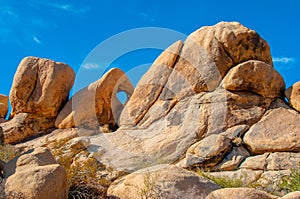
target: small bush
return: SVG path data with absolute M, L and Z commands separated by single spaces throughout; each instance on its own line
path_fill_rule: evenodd
M 15 149 L 15 147 L 11 145 L 0 145 L 0 160 L 4 160 L 2 161 L 7 162 L 17 156 L 20 155 L 19 151 Z
M 203 171 L 198 171 L 197 174 L 202 176 L 211 180 L 222 187 L 223 188 L 236 188 L 245 186 L 243 184 L 243 183 L 242 179 L 232 179 L 221 177 L 217 177 L 210 175 L 207 173 L 201 172 Z
M 287 176 L 284 176 L 283 175 L 281 184 L 278 186 L 282 189 L 287 192 L 287 193 L 296 191 L 300 191 L 300 167 L 291 170 L 291 174 Z
M 146 172 L 143 177 L 144 177 L 143 183 L 143 187 L 138 190 L 142 199 L 158 199 L 163 198 L 162 194 L 157 184 L 157 182 L 158 174 L 153 174 L 152 176 L 150 172 Z

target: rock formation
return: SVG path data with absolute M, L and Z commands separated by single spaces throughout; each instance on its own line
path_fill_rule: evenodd
M 59 114 L 55 122 L 55 126 L 58 128 L 66 128 L 81 127 L 95 129 L 99 129 L 99 126 L 107 124 L 113 126 L 118 125 L 119 116 L 123 108 L 123 104 L 119 101 L 117 97 L 117 93 L 122 91 L 126 92 L 128 100 L 131 96 L 133 91 L 133 87 L 130 81 L 126 75 L 119 69 L 114 68 L 107 72 L 102 78 L 76 93 L 72 98 L 65 106 Z
M 54 122 L 59 110 L 68 98 L 69 94 L 74 82 L 75 74 L 73 70 L 66 64 L 45 59 L 33 57 L 26 57 L 21 62 L 14 77 L 13 84 L 10 93 L 10 99 L 12 110 L 10 117 L 12 120 L 5 123 L 1 124 L 5 135 L 5 143 L 15 143 L 23 140 L 29 137 L 43 132 L 54 127 Z
M 30 152 L 14 159 L 7 163 L 5 169 L 5 175 L 7 179 L 5 186 L 6 198 L 10 199 L 17 198 L 27 198 L 38 199 L 42 198 L 46 199 L 55 198 L 67 198 L 67 176 L 66 172 L 63 167 L 56 163 L 55 159 L 51 154 L 49 150 L 44 148 L 38 148 Z
M 236 22 L 222 22 L 212 26 L 203 27 L 188 36 L 185 42 L 177 41 L 165 50 L 155 61 L 139 82 L 134 90 L 127 76 L 120 69 L 111 69 L 102 78 L 76 93 L 61 110 L 57 115 L 72 86 L 74 74 L 66 65 L 38 58 L 27 58 L 21 62 L 16 75 L 10 97 L 13 108 L 10 121 L 0 124 L 3 129 L 6 143 L 23 142 L 15 145 L 21 152 L 42 146 L 50 148 L 54 152 L 59 150 L 58 161 L 64 156 L 71 160 L 71 165 L 80 164 L 97 159 L 99 166 L 98 176 L 108 184 L 112 183 L 108 190 L 108 195 L 121 198 L 138 198 L 143 194 L 156 194 L 165 198 L 206 198 L 279 198 L 262 191 L 249 188 L 239 188 L 223 189 L 206 178 L 238 180 L 244 186 L 257 185 L 267 191 L 272 191 L 279 195 L 287 193 L 277 189 L 282 176 L 291 174 L 300 162 L 300 123 L 299 106 L 300 102 L 299 83 L 286 90 L 284 81 L 280 74 L 274 69 L 269 45 L 255 32 Z M 12 183 L 11 177 L 19 178 L 32 173 L 33 169 L 44 167 L 26 159 L 23 166 L 25 172 L 17 171 L 7 179 L 7 183 Z M 45 133 L 55 124 L 58 129 L 49 134 L 27 141 L 23 139 L 41 132 Z M 126 91 L 128 100 L 124 105 L 115 97 L 118 91 Z M 118 129 L 111 133 L 104 133 L 99 127 L 107 125 Z M 60 67 L 67 71 L 71 78 L 60 81 L 62 74 L 58 72 Z M 205 178 L 192 172 L 200 169 Z M 286 198 L 299 194 L 295 192 Z

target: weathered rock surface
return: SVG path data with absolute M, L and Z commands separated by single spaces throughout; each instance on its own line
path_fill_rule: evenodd
M 119 116 L 123 108 L 123 104 L 119 101 L 117 97 L 117 93 L 123 91 L 127 93 L 127 100 L 131 97 L 133 91 L 133 87 L 130 81 L 123 71 L 119 69 L 113 68 L 105 74 L 102 78 L 76 93 L 72 98 L 66 105 L 59 114 L 55 122 L 55 126 L 58 128 L 66 128 L 81 127 L 95 129 L 99 129 L 99 125 L 109 124 L 114 125 L 118 124 Z
M 300 191 L 294 191 L 296 192 L 292 192 L 288 194 L 283 197 L 280 198 L 282 199 L 299 199 L 300 197 Z
M 180 168 L 176 166 L 168 165 L 157 165 L 157 166 L 148 168 L 135 172 L 115 181 L 108 189 L 108 196 L 114 196 L 123 199 L 129 198 L 132 199 L 144 197 L 146 198 L 151 196 L 154 198 L 200 198 L 204 198 L 210 193 L 215 190 L 220 189 L 220 186 L 209 180 L 194 173 Z
M 285 91 L 285 96 L 288 98 L 290 106 L 297 110 L 299 113 L 300 111 L 300 82 L 298 82 L 294 84 L 289 88 Z
M 257 190 L 253 188 L 224 188 L 226 189 L 222 189 L 214 191 L 205 198 L 208 199 L 241 199 L 239 198 L 248 199 L 275 199 L 279 197 L 267 193 L 263 191 Z
M 0 94 L 0 118 L 5 118 L 7 114 L 8 110 L 8 97 L 4 95 Z
M 138 83 L 130 99 L 125 107 L 124 111 L 122 113 L 120 120 L 120 125 L 134 125 L 138 123 L 142 119 L 149 109 L 157 99 L 159 96 L 171 73 L 174 66 L 176 60 L 180 52 L 183 45 L 181 41 L 177 41 L 177 42 L 173 44 L 169 47 L 155 60 L 153 64 L 150 68 L 143 76 Z
M 268 111 L 259 122 L 252 126 L 246 134 L 245 133 L 244 139 L 245 145 L 246 143 L 252 153 L 257 154 L 261 154 L 267 152 L 300 152 L 300 115 L 294 110 L 282 107 L 278 107 L 280 108 L 275 108 Z
M 264 97 L 268 98 L 273 98 L 282 96 L 285 88 L 285 84 L 283 79 L 281 75 L 270 65 L 263 62 L 254 60 L 252 60 L 242 63 L 235 67 L 230 70 L 226 76 L 223 81 L 223 87 L 228 90 L 235 91 L 248 91 L 256 93 Z
M 262 155 L 258 155 L 250 157 L 245 160 L 239 168 L 243 168 L 255 170 L 266 170 L 271 171 L 276 170 L 274 171 L 282 170 L 286 170 L 295 168 L 299 165 L 300 161 L 300 153 L 282 152 L 277 152 L 273 153 L 266 153 Z
M 75 74 L 73 70 L 67 65 L 62 63 L 40 58 L 32 57 L 26 57 L 20 63 L 16 72 L 10 94 L 10 99 L 12 107 L 12 111 L 10 117 L 14 119 L 1 124 L 5 135 L 5 143 L 17 143 L 29 137 L 46 132 L 53 127 L 55 119 L 59 110 L 68 97 L 74 82 Z
M 62 105 L 67 99 L 74 82 L 75 74 L 73 70 L 66 64 L 59 62 L 52 61 L 52 60 L 34 57 L 26 57 L 21 61 L 15 74 L 12 87 L 10 93 L 10 100 L 12 107 L 11 117 L 13 117 L 19 113 L 32 113 L 39 116 L 52 117 L 56 117 L 58 112 Z
M 226 154 L 227 153 L 231 150 L 231 140 L 223 134 L 219 134 L 219 135 L 214 134 L 205 138 L 199 142 L 194 144 L 188 149 L 186 157 L 188 165 L 202 168 L 205 167 L 210 167 L 214 166 L 222 160 Z
M 5 169 L 7 178 L 5 186 L 6 198 L 14 198 L 19 197 L 36 199 L 45 198 L 45 199 L 49 198 L 67 198 L 67 175 L 65 171 L 62 166 L 58 165 L 48 149 L 42 148 L 38 149 L 35 149 L 32 153 L 28 153 L 20 156 L 9 162 L 6 166 L 9 170 L 9 172 Z

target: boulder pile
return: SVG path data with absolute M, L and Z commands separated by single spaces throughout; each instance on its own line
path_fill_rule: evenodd
M 283 77 L 274 69 L 269 45 L 258 33 L 236 22 L 221 22 L 215 25 L 201 28 L 188 36 L 185 41 L 177 41 L 169 47 L 160 55 L 134 88 L 125 73 L 118 69 L 111 69 L 97 81 L 78 92 L 68 101 L 68 96 L 74 82 L 75 75 L 72 69 L 65 64 L 39 58 L 31 57 L 23 59 L 17 70 L 9 97 L 12 108 L 9 121 L 4 120 L 7 113 L 7 97 L 0 95 L 0 128 L 0 137 L 4 134 L 4 143 L 16 144 L 17 148 L 23 152 L 34 149 L 33 154 L 22 155 L 18 158 L 15 170 L 7 169 L 7 191 L 12 192 L 20 192 L 35 199 L 35 189 L 46 182 L 44 172 L 51 171 L 47 179 L 54 187 L 47 192 L 64 186 L 65 174 L 53 160 L 44 164 L 42 160 L 35 159 L 35 148 L 46 147 L 52 150 L 59 147 L 54 143 L 60 142 L 61 156 L 80 157 L 83 162 L 92 156 L 101 164 L 101 176 L 111 176 L 107 195 L 113 198 L 202 198 L 280 198 L 264 191 L 275 192 L 279 195 L 287 194 L 277 189 L 277 184 L 284 175 L 288 175 L 300 164 L 300 81 L 287 89 Z M 29 179 L 35 172 L 39 180 L 26 191 L 10 185 L 21 178 Z M 223 188 L 209 179 L 235 179 L 241 181 L 243 188 Z M 117 97 L 117 93 L 122 91 L 127 94 L 127 100 L 123 105 Z M 283 198 L 300 197 L 298 192 L 287 195 Z M 266 191 L 252 188 L 256 182 Z M 84 149 L 90 153 L 89 157 L 82 156 Z M 57 198 L 67 197 L 61 192 Z M 197 175 L 194 171 L 201 171 L 202 176 Z M 47 149 L 41 149 L 43 154 L 48 153 Z M 57 176 L 62 180 L 58 181 L 53 176 Z

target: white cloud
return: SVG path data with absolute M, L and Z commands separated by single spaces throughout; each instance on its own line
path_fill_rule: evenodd
M 38 44 L 41 44 L 41 41 L 35 36 L 33 36 L 33 40 Z
M 87 12 L 90 8 L 88 7 L 80 8 L 76 8 L 71 4 L 64 4 L 56 3 L 45 1 L 34 1 L 35 4 L 45 6 L 56 9 L 63 11 L 69 12 L 77 14 L 83 13 Z
M 82 66 L 82 67 L 87 70 L 99 69 L 97 68 L 101 67 L 97 64 L 89 63 L 87 63 Z
M 273 60 L 274 63 L 287 64 L 293 63 L 296 62 L 296 59 L 292 57 L 274 57 Z

